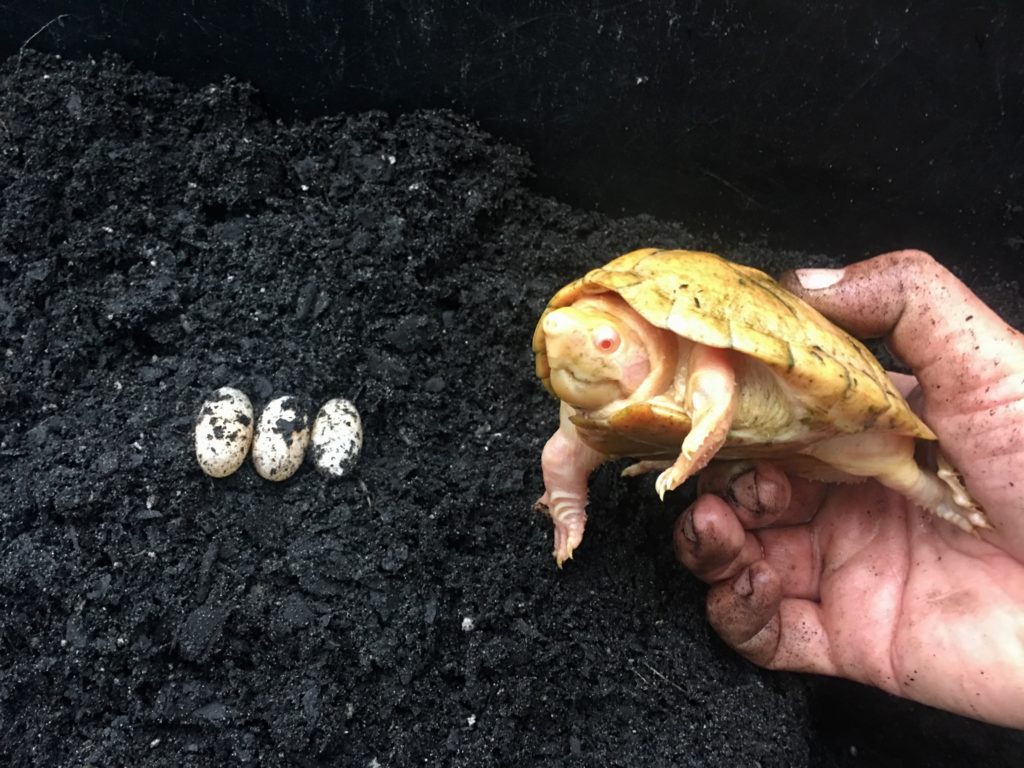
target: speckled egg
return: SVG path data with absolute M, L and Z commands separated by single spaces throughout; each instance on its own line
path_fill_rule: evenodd
M 253 464 L 258 474 L 265 479 L 273 481 L 283 481 L 292 476 L 302 464 L 310 437 L 308 413 L 301 400 L 292 396 L 283 396 L 270 401 L 264 408 L 258 420 L 252 451 Z
M 350 471 L 357 461 L 363 442 L 363 430 L 360 416 L 354 405 L 344 398 L 335 398 L 324 404 L 319 410 L 312 429 L 312 456 L 314 464 L 321 473 L 328 477 L 341 477 Z
M 229 387 L 222 387 L 210 394 L 203 404 L 195 422 L 194 438 L 196 458 L 203 472 L 212 477 L 221 478 L 232 474 L 244 463 L 253 440 L 254 411 L 250 400 L 242 391 Z

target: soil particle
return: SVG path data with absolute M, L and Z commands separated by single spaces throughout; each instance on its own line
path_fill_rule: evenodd
M 691 236 L 683 226 L 641 217 L 614 221 L 531 193 L 528 158 L 453 113 L 357 114 L 287 125 L 266 114 L 252 88 L 230 80 L 192 91 L 116 60 L 65 62 L 26 51 L 0 69 L 0 584 L 0 762 L 6 765 L 265 766 L 290 765 L 850 765 L 845 701 L 831 701 L 828 683 L 759 671 L 730 654 L 705 625 L 704 588 L 673 562 L 673 519 L 690 501 L 684 489 L 662 506 L 647 481 L 619 479 L 613 466 L 596 473 L 587 541 L 564 571 L 553 568 L 550 523 L 529 511 L 541 487 L 538 456 L 558 411 L 534 378 L 529 336 L 550 293 L 589 267 L 638 245 L 705 247 L 736 257 L 737 242 Z M 352 399 L 364 417 L 365 443 L 359 464 L 341 481 L 326 482 L 307 465 L 284 484 L 265 483 L 247 465 L 223 481 L 204 477 L 191 452 L 193 419 L 207 392 L 235 386 L 259 402 L 290 392 L 320 403 L 338 395 Z M 918 738 L 912 756 L 933 765 L 952 765 L 950 755 L 994 764 L 1020 756 L 1020 739 L 955 718 L 937 722 L 919 708 L 864 691 L 865 708 L 898 724 L 891 741 L 879 741 L 866 714 L 859 753 L 896 761 L 909 750 L 899 728 L 944 735 L 944 742 Z M 828 258 L 745 247 L 745 258 L 766 269 L 828 265 Z

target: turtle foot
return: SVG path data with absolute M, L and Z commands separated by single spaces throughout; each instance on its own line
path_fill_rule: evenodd
M 582 540 L 585 523 L 585 514 L 580 516 L 555 521 L 554 545 L 553 554 L 555 558 L 557 567 L 561 568 L 566 560 L 571 560 L 574 552 Z
M 566 560 L 571 560 L 574 551 L 580 544 L 582 540 L 586 522 L 586 513 L 583 507 L 577 504 L 551 503 L 552 494 L 546 491 L 535 503 L 533 507 L 534 512 L 540 513 L 550 516 L 554 524 L 554 544 L 553 553 L 557 565 L 560 569 Z M 568 501 L 563 493 L 556 496 L 556 502 L 563 502 Z
M 673 465 L 671 461 L 663 460 L 644 460 L 634 463 L 622 470 L 621 477 L 636 477 L 654 471 L 663 470 Z
M 956 470 L 941 451 L 936 455 L 938 477 L 947 487 L 943 498 L 931 510 L 934 514 L 967 532 L 976 534 L 980 530 L 989 530 L 993 528 L 984 512 L 972 499 L 965 486 L 961 475 Z

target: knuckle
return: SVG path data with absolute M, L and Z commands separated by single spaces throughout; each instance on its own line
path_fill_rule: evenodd
M 916 249 L 907 249 L 886 255 L 887 267 L 892 268 L 899 276 L 901 284 L 916 284 L 930 281 L 943 272 L 944 268 L 939 263 L 930 253 Z

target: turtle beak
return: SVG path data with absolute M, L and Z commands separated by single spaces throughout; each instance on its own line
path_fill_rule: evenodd
M 551 369 L 550 378 L 551 387 L 558 398 L 572 406 L 586 410 L 597 409 L 621 397 L 620 372 L 612 356 L 594 348 L 593 333 L 597 321 L 611 328 L 616 320 L 602 313 L 569 307 L 551 311 L 542 322 L 548 361 Z

